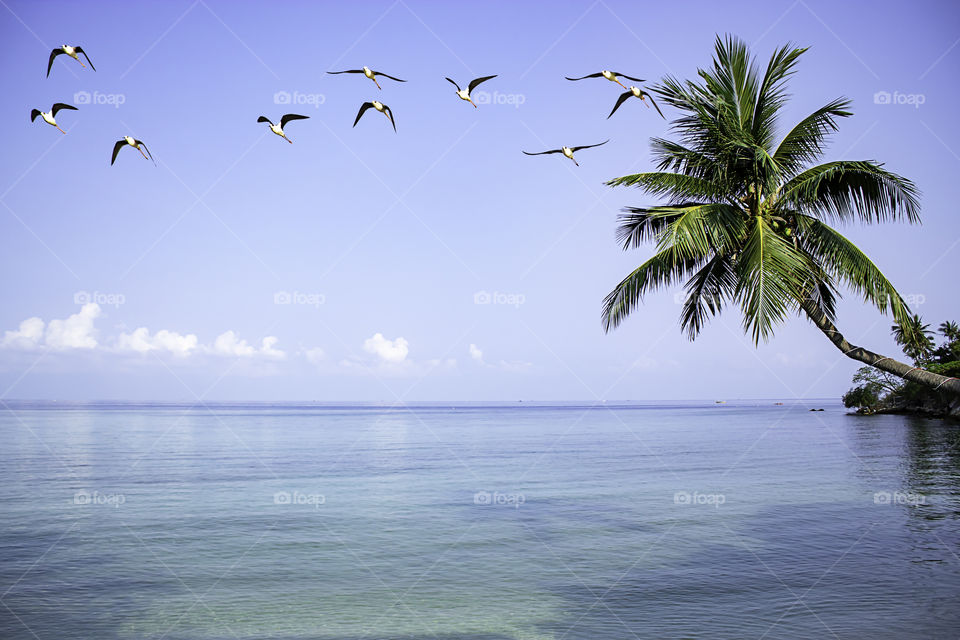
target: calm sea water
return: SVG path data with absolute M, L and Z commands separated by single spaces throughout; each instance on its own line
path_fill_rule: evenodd
M 718 638 L 957 638 L 960 632 L 960 428 L 936 420 L 849 416 L 833 402 L 823 412 L 763 402 L 717 405 L 533 405 L 397 407 L 301 405 L 10 405 L 0 416 L 0 637 L 40 640 L 67 638 L 238 639 L 472 638 L 477 639 Z

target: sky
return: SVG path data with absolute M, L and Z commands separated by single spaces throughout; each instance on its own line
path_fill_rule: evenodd
M 621 88 L 602 79 L 569 82 L 563 79 L 609 68 L 653 82 L 669 74 L 685 79 L 711 63 L 716 34 L 737 34 L 765 64 L 773 49 L 788 42 L 809 47 L 793 79 L 783 122 L 792 123 L 838 96 L 851 97 L 855 116 L 844 120 L 824 159 L 872 159 L 913 180 L 922 192 L 922 225 L 848 226 L 841 230 L 863 248 L 929 323 L 958 318 L 960 129 L 955 125 L 960 89 L 960 8 L 953 2 L 536 2 L 443 3 L 403 0 L 363 3 L 175 1 L 153 3 L 1 1 L 0 31 L 4 45 L 0 114 L 5 126 L 0 162 L 0 399 L 186 401 L 646 400 L 839 397 L 859 364 L 842 356 L 812 324 L 796 317 L 778 329 L 772 341 L 754 348 L 735 308 L 714 319 L 694 343 L 679 330 L 678 290 L 652 294 L 623 326 L 606 335 L 600 324 L 601 301 L 616 283 L 652 253 L 652 246 L 622 252 L 613 235 L 620 208 L 657 202 L 638 190 L 604 187 L 606 179 L 653 168 L 649 138 L 670 135 L 669 121 L 633 99 L 607 120 Z M 890 318 L 846 294 L 837 323 L 850 341 L 889 355 L 900 355 L 890 335 Z M 48 52 L 63 43 L 83 46 L 97 71 L 60 55 L 46 79 Z M 559 155 L 528 157 L 521 153 L 609 140 L 610 144 L 578 153 L 579 167 Z M 492 73 L 499 76 L 477 88 L 478 109 L 457 98 L 445 75 L 461 84 Z M 310 117 L 287 125 L 289 145 L 255 120 L 292 112 Z M 157 166 L 128 148 L 110 165 L 113 143 L 129 133 L 147 144 Z M 66 135 L 28 115 L 57 101 L 78 106 L 56 118 Z M 324 73 L 365 65 L 408 81 L 381 80 L 382 91 L 363 76 Z M 374 110 L 352 127 L 359 105 L 378 98 L 395 113 L 397 132 Z

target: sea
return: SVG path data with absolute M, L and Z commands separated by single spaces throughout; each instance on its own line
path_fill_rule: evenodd
M 11 402 L 0 403 L 0 638 L 29 640 L 90 639 L 367 639 L 506 640 L 871 638 L 960 638 L 960 425 L 942 420 L 891 415 L 853 416 L 835 400 L 701 402 L 550 402 L 362 404 L 307 403 L 222 403 L 166 404 Z

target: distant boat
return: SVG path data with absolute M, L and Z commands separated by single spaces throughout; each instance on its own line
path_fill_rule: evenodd
M 715 404 L 726 404 L 726 401 L 721 400 L 717 400 L 716 402 L 715 400 Z

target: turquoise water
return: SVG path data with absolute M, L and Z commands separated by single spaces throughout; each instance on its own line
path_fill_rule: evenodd
M 960 429 L 936 420 L 848 416 L 836 403 L 819 403 L 824 412 L 763 402 L 716 405 L 436 405 L 405 407 L 298 405 L 11 405 L 0 416 L 0 638 L 298 639 L 425 638 L 526 639 L 665 638 L 957 638 L 960 628 Z

